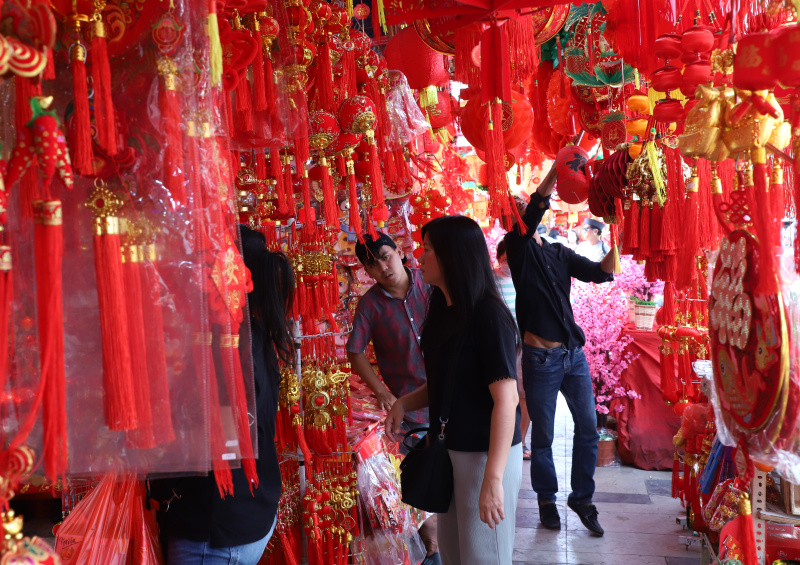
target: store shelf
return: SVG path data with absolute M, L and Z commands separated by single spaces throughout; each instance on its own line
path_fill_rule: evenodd
M 761 519 L 772 523 L 776 523 L 800 526 L 800 516 L 794 516 L 786 514 L 780 511 L 760 510 L 757 516 Z

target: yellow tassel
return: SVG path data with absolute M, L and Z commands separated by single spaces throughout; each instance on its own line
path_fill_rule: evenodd
M 222 56 L 222 50 L 219 32 L 219 27 L 216 13 L 211 13 L 208 17 L 207 31 L 209 38 L 210 78 L 212 87 L 220 86 L 223 69 Z
M 638 71 L 639 70 L 634 68 L 634 79 L 635 87 L 638 91 L 641 87 L 641 85 L 640 76 Z
M 428 86 L 420 90 L 420 106 L 423 108 L 435 107 L 438 103 L 438 89 L 434 86 Z
M 377 0 L 377 6 L 379 17 L 379 22 L 384 34 L 388 33 L 386 22 L 384 6 L 383 0 Z
M 653 180 L 653 184 L 655 189 L 655 196 L 657 201 L 660 206 L 663 206 L 666 199 L 666 194 L 664 180 L 662 176 L 657 153 L 654 142 L 648 142 L 645 149 L 649 163 Z
M 440 128 L 435 131 L 442 144 L 446 144 L 452 141 L 453 139 L 448 129 L 446 127 Z
M 619 248 L 615 244 L 611 251 L 613 254 L 613 274 L 617 275 L 621 274 L 621 266 Z
M 346 7 L 348 16 L 351 20 L 353 17 L 353 0 L 347 0 L 346 3 Z

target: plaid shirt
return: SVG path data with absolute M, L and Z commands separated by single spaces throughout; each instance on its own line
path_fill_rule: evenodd
M 394 298 L 378 284 L 373 285 L 360 299 L 354 316 L 353 327 L 346 347 L 348 352 L 363 353 L 371 339 L 373 344 L 380 374 L 389 391 L 398 398 L 415 390 L 427 382 L 420 343 L 422 326 L 426 316 L 431 289 L 423 281 L 419 270 L 405 268 L 406 272 L 411 276 L 411 283 L 405 299 Z M 405 419 L 412 423 L 428 423 L 428 409 L 423 409 L 407 413 Z

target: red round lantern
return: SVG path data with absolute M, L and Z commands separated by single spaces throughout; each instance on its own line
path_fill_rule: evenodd
M 371 46 L 371 39 L 363 32 L 350 30 L 350 38 L 353 42 L 355 46 L 356 55 L 359 56 L 366 54 L 366 52 L 370 50 Z
M 686 65 L 683 71 L 683 84 L 694 84 L 695 86 L 702 83 L 707 82 L 709 77 L 711 68 L 710 61 L 704 61 L 700 60 Z
M 691 100 L 695 95 L 698 84 L 685 82 L 681 86 L 680 91 L 685 97 Z
M 754 91 L 772 89 L 777 83 L 778 78 L 776 74 L 777 62 L 777 57 L 772 34 L 765 32 L 760 33 L 752 33 L 740 38 L 737 45 L 737 52 L 734 60 L 733 85 L 737 88 Z
M 313 16 L 320 22 L 324 23 L 331 19 L 332 15 L 332 11 L 330 6 L 327 2 L 323 1 L 317 1 L 312 3 L 309 9 Z
M 375 104 L 369 97 L 362 95 L 356 95 L 343 101 L 338 111 L 338 119 L 342 130 L 358 134 L 362 134 L 374 129 L 377 111 Z
M 664 99 L 657 102 L 654 108 L 653 115 L 656 121 L 663 123 L 670 123 L 682 121 L 684 117 L 683 107 L 679 101 L 674 99 Z
M 589 181 L 586 175 L 585 166 L 588 159 L 587 153 L 578 146 L 571 145 L 559 150 L 555 163 L 558 179 L 557 192 L 561 200 L 569 204 L 578 204 L 588 199 Z
M 328 147 L 326 152 L 330 154 L 336 154 L 346 150 L 350 150 L 358 145 L 364 137 L 363 134 L 357 134 L 350 132 L 343 132 L 339 135 L 337 140 Z
M 533 121 L 533 113 L 530 103 L 524 95 L 512 90 L 512 104 L 503 103 L 503 135 L 506 149 L 510 150 L 523 143 L 530 134 Z M 485 151 L 486 147 L 486 134 L 487 114 L 490 106 L 482 104 L 482 95 L 478 94 L 470 99 L 461 112 L 461 122 L 462 132 L 466 139 L 476 148 Z
M 651 76 L 651 85 L 654 90 L 661 92 L 667 92 L 679 88 L 682 78 L 680 70 L 673 66 L 668 65 L 653 72 Z
M 384 53 L 389 68 L 401 71 L 406 77 L 411 88 L 416 89 L 422 89 L 429 86 L 443 86 L 449 82 L 449 73 L 444 63 L 444 57 L 432 49 L 422 41 L 413 26 L 409 26 L 393 36 L 386 46 Z
M 655 51 L 656 57 L 663 59 L 671 59 L 680 57 L 683 51 L 681 45 L 681 37 L 676 34 L 668 33 L 658 37 L 655 42 Z
M 800 86 L 800 51 L 787 49 L 782 52 L 781 56 L 777 57 L 777 64 L 776 68 L 780 83 L 787 87 L 796 87 Z M 779 28 L 775 32 L 775 45 L 793 45 L 800 42 L 800 25 L 796 24 Z
M 697 25 L 688 29 L 681 35 L 681 46 L 684 53 L 707 53 L 713 48 L 714 42 L 714 36 L 711 30 L 706 26 L 701 26 Z
M 318 110 L 309 113 L 308 119 L 309 125 L 309 145 L 316 150 L 324 150 L 338 139 L 340 132 L 340 128 L 335 116 L 331 113 L 324 111 Z

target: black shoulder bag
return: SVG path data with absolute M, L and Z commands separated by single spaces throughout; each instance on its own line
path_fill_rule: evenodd
M 449 509 L 453 493 L 453 467 L 445 443 L 445 429 L 449 419 L 449 413 L 454 387 L 453 362 L 445 379 L 445 389 L 440 416 L 441 427 L 437 436 L 432 434 L 430 428 L 426 427 L 415 428 L 404 435 L 403 444 L 410 451 L 400 464 L 402 501 L 416 508 L 433 513 L 446 513 Z M 424 431 L 429 431 L 424 441 L 420 441 L 415 445 L 411 445 L 412 435 Z

